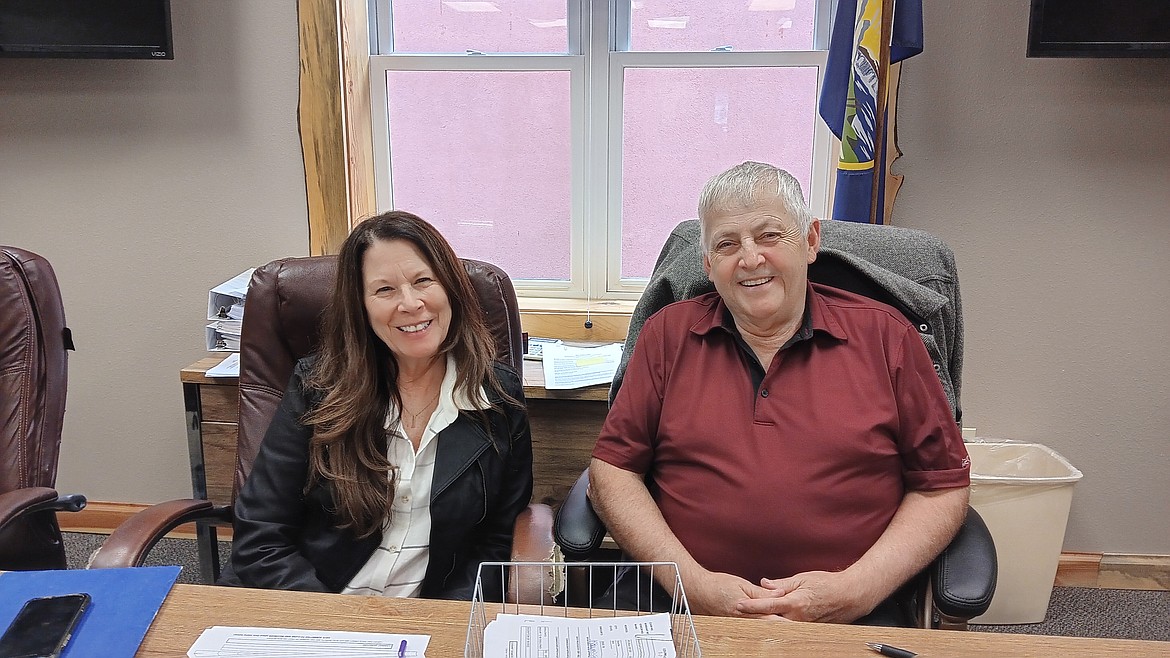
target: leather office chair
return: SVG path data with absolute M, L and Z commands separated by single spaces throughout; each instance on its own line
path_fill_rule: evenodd
M 62 569 L 67 565 L 56 511 L 78 511 L 86 505 L 85 497 L 78 494 L 61 496 L 54 490 L 65 405 L 67 382 L 67 350 L 73 348 L 55 275 L 48 261 L 37 254 L 13 247 L 0 247 L 0 308 L 5 309 L 0 319 L 0 570 Z
M 962 319 L 961 302 L 953 253 L 943 241 L 924 232 L 910 229 L 822 220 L 822 247 L 817 259 L 809 268 L 809 280 L 849 290 L 895 306 L 920 330 L 958 422 L 961 418 Z M 970 508 L 965 522 L 953 542 L 917 580 L 916 602 L 922 603 L 912 625 L 964 629 L 968 620 L 985 612 L 990 604 L 997 578 L 997 559 L 993 539 L 977 512 Z M 646 290 L 635 308 L 621 364 L 609 394 L 612 403 L 643 321 L 665 305 L 715 290 L 703 271 L 699 221 L 691 219 L 678 224 L 664 245 Z M 607 532 L 587 498 L 588 472 L 581 474 L 558 511 L 554 524 L 554 536 L 568 560 L 587 560 L 597 553 Z M 907 296 L 915 300 L 907 303 L 898 300 Z M 915 294 L 894 296 L 909 290 Z
M 246 480 L 270 422 L 280 402 L 297 360 L 314 352 L 318 344 L 320 316 L 331 294 L 337 261 L 335 255 L 277 260 L 255 270 L 248 291 L 241 341 L 241 366 L 239 378 L 239 415 L 236 471 L 233 486 L 233 499 Z M 210 569 L 213 581 L 219 574 L 218 553 L 215 546 L 214 523 L 231 524 L 231 506 L 215 506 L 208 500 L 178 500 L 158 504 L 139 513 L 118 527 L 94 556 L 90 566 L 96 568 L 141 565 L 151 547 L 168 532 L 183 523 L 197 521 L 205 572 Z M 500 360 L 522 373 L 522 349 L 519 312 L 512 282 L 502 270 L 486 262 L 462 259 L 479 297 L 489 329 L 496 342 Z M 532 504 L 518 518 L 515 528 L 513 561 L 547 561 L 552 553 L 552 511 L 547 505 Z M 540 596 L 526 590 L 519 593 L 525 602 L 539 602 Z

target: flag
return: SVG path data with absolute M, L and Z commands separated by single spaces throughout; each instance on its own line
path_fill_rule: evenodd
M 824 80 L 819 101 L 819 113 L 830 129 L 841 141 L 832 218 L 852 221 L 883 223 L 885 169 L 888 159 L 884 154 L 875 168 L 875 142 L 878 108 L 885 105 L 877 103 L 879 75 L 883 71 L 888 77 L 888 66 L 880 66 L 882 12 L 892 11 L 893 19 L 889 52 L 890 64 L 923 52 L 922 0 L 839 0 L 833 21 Z M 872 219 L 870 215 L 875 169 L 879 176 L 877 217 Z

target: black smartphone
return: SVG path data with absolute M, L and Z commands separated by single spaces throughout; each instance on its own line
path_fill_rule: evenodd
M 58 658 L 68 643 L 91 600 L 90 594 L 78 593 L 64 595 L 35 598 L 27 601 L 0 638 L 0 658 Z

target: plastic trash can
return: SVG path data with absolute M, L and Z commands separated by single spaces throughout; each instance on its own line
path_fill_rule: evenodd
M 981 624 L 1021 624 L 1042 622 L 1045 618 L 1060 557 L 1074 486 L 1083 474 L 1060 455 L 1045 445 L 988 439 L 977 439 L 966 446 L 971 458 L 971 506 L 982 516 L 995 542 L 998 561 L 997 587 L 989 610 L 970 622 Z

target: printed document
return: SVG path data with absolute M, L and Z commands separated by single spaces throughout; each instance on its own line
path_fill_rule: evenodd
M 579 619 L 547 616 L 500 614 L 485 628 L 483 645 L 484 655 L 503 658 L 675 658 L 676 652 L 671 633 L 671 619 L 669 614 L 660 614 Z
M 543 347 L 543 366 L 546 389 L 571 389 L 612 382 L 622 355 L 622 346 L 619 342 L 595 347 L 577 347 L 564 344 L 548 344 Z
M 408 635 L 381 633 L 270 628 L 214 626 L 205 630 L 187 652 L 188 658 L 240 658 L 286 656 L 301 658 L 331 658 L 335 657 L 372 658 L 422 658 L 429 643 L 430 635 Z
M 228 377 L 238 377 L 240 365 L 240 354 L 237 352 L 230 355 L 218 364 L 209 369 L 205 372 L 205 376 L 209 378 Z

